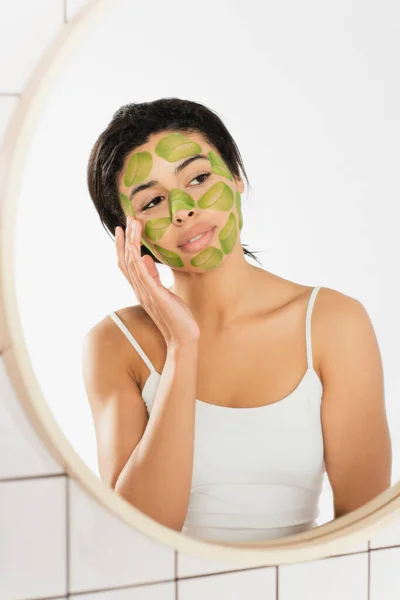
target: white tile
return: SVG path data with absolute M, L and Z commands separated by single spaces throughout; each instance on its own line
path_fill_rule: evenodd
M 178 600 L 225 600 L 243 600 L 249 598 L 252 600 L 275 600 L 276 596 L 276 571 L 275 567 L 259 569 L 198 577 L 191 579 L 183 579 L 178 581 Z
M 7 7 L 1 11 L 0 28 L 0 92 L 22 92 L 38 60 L 63 25 L 63 4 L 61 0 L 37 0 L 30 2 L 23 0 L 15 0 L 7 3 Z
M 169 582 L 165 583 L 152 584 L 138 587 L 125 589 L 91 593 L 79 594 L 73 596 L 74 600 L 175 600 L 175 582 Z
M 12 114 L 19 101 L 19 98 L 14 97 L 0 96 L 0 146 L 3 142 L 4 135 Z
M 238 562 L 236 563 L 231 563 L 214 560 L 188 555 L 178 552 L 177 559 L 177 574 L 178 578 L 187 576 L 208 574 L 213 573 L 218 573 L 228 571 L 242 570 L 247 567 L 254 566 L 266 566 L 266 561 L 252 565 L 244 565 Z
M 65 505 L 66 491 L 66 477 L 60 477 L 0 483 L 0 598 L 16 600 L 56 596 L 66 594 L 66 509 Z
M 175 561 L 173 549 L 147 537 L 125 523 L 115 515 L 104 508 L 74 482 L 70 479 L 70 569 L 71 577 L 70 592 L 81 592 L 88 590 L 174 579 Z
M 67 21 L 70 21 L 79 11 L 84 5 L 88 3 L 88 0 L 66 0 L 66 13 Z
M 4 365 L 4 361 L 0 356 L 0 474 L 0 478 L 23 477 L 34 475 L 41 475 L 62 473 L 63 469 L 57 463 L 34 429 L 15 394 Z
M 398 600 L 400 597 L 400 548 L 391 548 L 393 549 L 376 550 L 370 553 L 370 600 Z
M 393 519 L 384 526 L 381 532 L 379 532 L 372 536 L 370 540 L 370 548 L 376 548 L 390 546 L 400 545 L 400 511 L 397 511 L 398 517 Z
M 279 600 L 322 600 L 367 600 L 368 594 L 368 552 L 362 554 L 358 554 L 279 566 Z

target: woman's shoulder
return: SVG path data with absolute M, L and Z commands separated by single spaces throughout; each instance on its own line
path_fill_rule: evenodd
M 124 366 L 134 376 L 136 380 L 141 381 L 143 365 L 141 359 L 131 341 L 126 334 L 111 317 L 109 313 L 114 313 L 137 342 L 142 349 L 151 356 L 157 333 L 152 333 L 155 326 L 149 325 L 149 317 L 141 305 L 127 306 L 111 311 L 100 320 L 94 324 L 86 334 L 84 341 L 85 356 L 89 353 L 105 355 L 117 361 L 120 366 Z
M 337 323 L 352 315 L 365 311 L 365 309 L 360 301 L 356 298 L 337 289 L 318 284 L 313 286 L 303 285 L 286 280 L 287 284 L 287 293 L 294 303 L 298 303 L 302 306 L 301 310 L 303 314 L 311 299 L 311 294 L 318 287 L 312 308 L 312 315 L 313 329 L 317 337 L 320 333 L 325 338 L 328 330 L 333 331 Z
M 311 285 L 307 285 L 295 282 L 273 274 L 268 274 L 273 276 L 273 281 L 275 286 L 282 296 L 287 298 L 289 302 L 292 301 L 308 301 L 314 289 L 319 288 L 317 294 L 319 312 L 323 312 L 327 314 L 340 310 L 346 310 L 346 307 L 350 307 L 361 304 L 359 300 L 337 289 L 328 287 L 321 284 Z
M 147 324 L 148 316 L 146 312 L 140 304 L 136 305 L 122 307 L 109 312 L 100 320 L 94 324 L 88 333 L 95 332 L 99 335 L 107 336 L 112 335 L 119 330 L 111 316 L 113 314 L 131 331 L 136 331 L 141 329 Z
M 278 277 L 276 284 L 280 291 L 280 304 L 297 314 L 300 319 L 304 320 L 304 316 L 311 300 L 311 293 L 318 287 L 312 308 L 311 321 L 312 342 L 317 366 L 322 364 L 322 356 L 328 356 L 330 346 L 338 336 L 344 335 L 349 322 L 366 321 L 366 311 L 362 303 L 356 298 L 337 289 L 320 284 L 312 285 L 305 285 Z
M 149 316 L 142 306 L 138 304 L 139 305 L 127 306 L 113 310 L 92 326 L 92 328 L 88 331 L 87 336 L 101 344 L 105 344 L 115 347 L 118 351 L 120 355 L 125 352 L 128 359 L 132 360 L 136 354 L 133 350 L 132 342 L 118 324 L 122 323 L 142 348 L 149 348 L 149 341 L 157 337 L 158 330 Z M 112 313 L 117 316 L 117 324 L 111 315 Z

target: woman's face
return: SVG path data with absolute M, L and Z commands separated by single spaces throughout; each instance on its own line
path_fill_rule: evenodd
M 133 215 L 142 225 L 141 242 L 163 263 L 173 268 L 186 271 L 210 270 L 220 265 L 240 241 L 240 231 L 242 227 L 241 197 L 244 187 L 242 179 L 233 175 L 218 153 L 200 133 L 187 133 L 176 130 L 153 134 L 146 143 L 132 151 L 126 158 L 118 180 L 120 202 L 126 216 Z M 182 247 L 182 239 L 193 226 L 204 225 L 214 229 L 190 247 Z

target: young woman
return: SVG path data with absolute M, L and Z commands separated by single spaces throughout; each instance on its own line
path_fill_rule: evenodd
M 249 183 L 238 148 L 218 115 L 200 103 L 167 97 L 153 102 L 126 105 L 116 112 L 110 124 L 95 143 L 88 165 L 88 189 L 102 223 L 114 235 L 119 266 L 140 303 L 113 311 L 87 333 L 83 355 L 85 384 L 95 424 L 100 478 L 133 505 L 162 524 L 193 537 L 230 542 L 264 540 L 295 534 L 315 526 L 323 477 L 326 470 L 333 492 L 335 518 L 354 510 L 390 486 L 391 446 L 385 410 L 382 363 L 375 333 L 365 308 L 359 301 L 331 288 L 297 284 L 247 262 L 245 255 L 255 256 L 241 246 L 243 174 Z M 155 262 L 171 267 L 175 283 L 168 289 L 162 285 Z

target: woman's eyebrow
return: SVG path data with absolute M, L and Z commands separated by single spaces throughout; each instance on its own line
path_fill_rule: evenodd
M 183 169 L 191 163 L 196 160 L 201 159 L 205 159 L 209 161 L 208 156 L 201 154 L 190 157 L 182 163 L 175 168 L 175 174 L 179 173 Z M 132 200 L 133 196 L 139 192 L 154 186 L 160 183 L 156 180 L 152 180 L 148 182 L 140 185 L 133 188 L 128 199 Z

